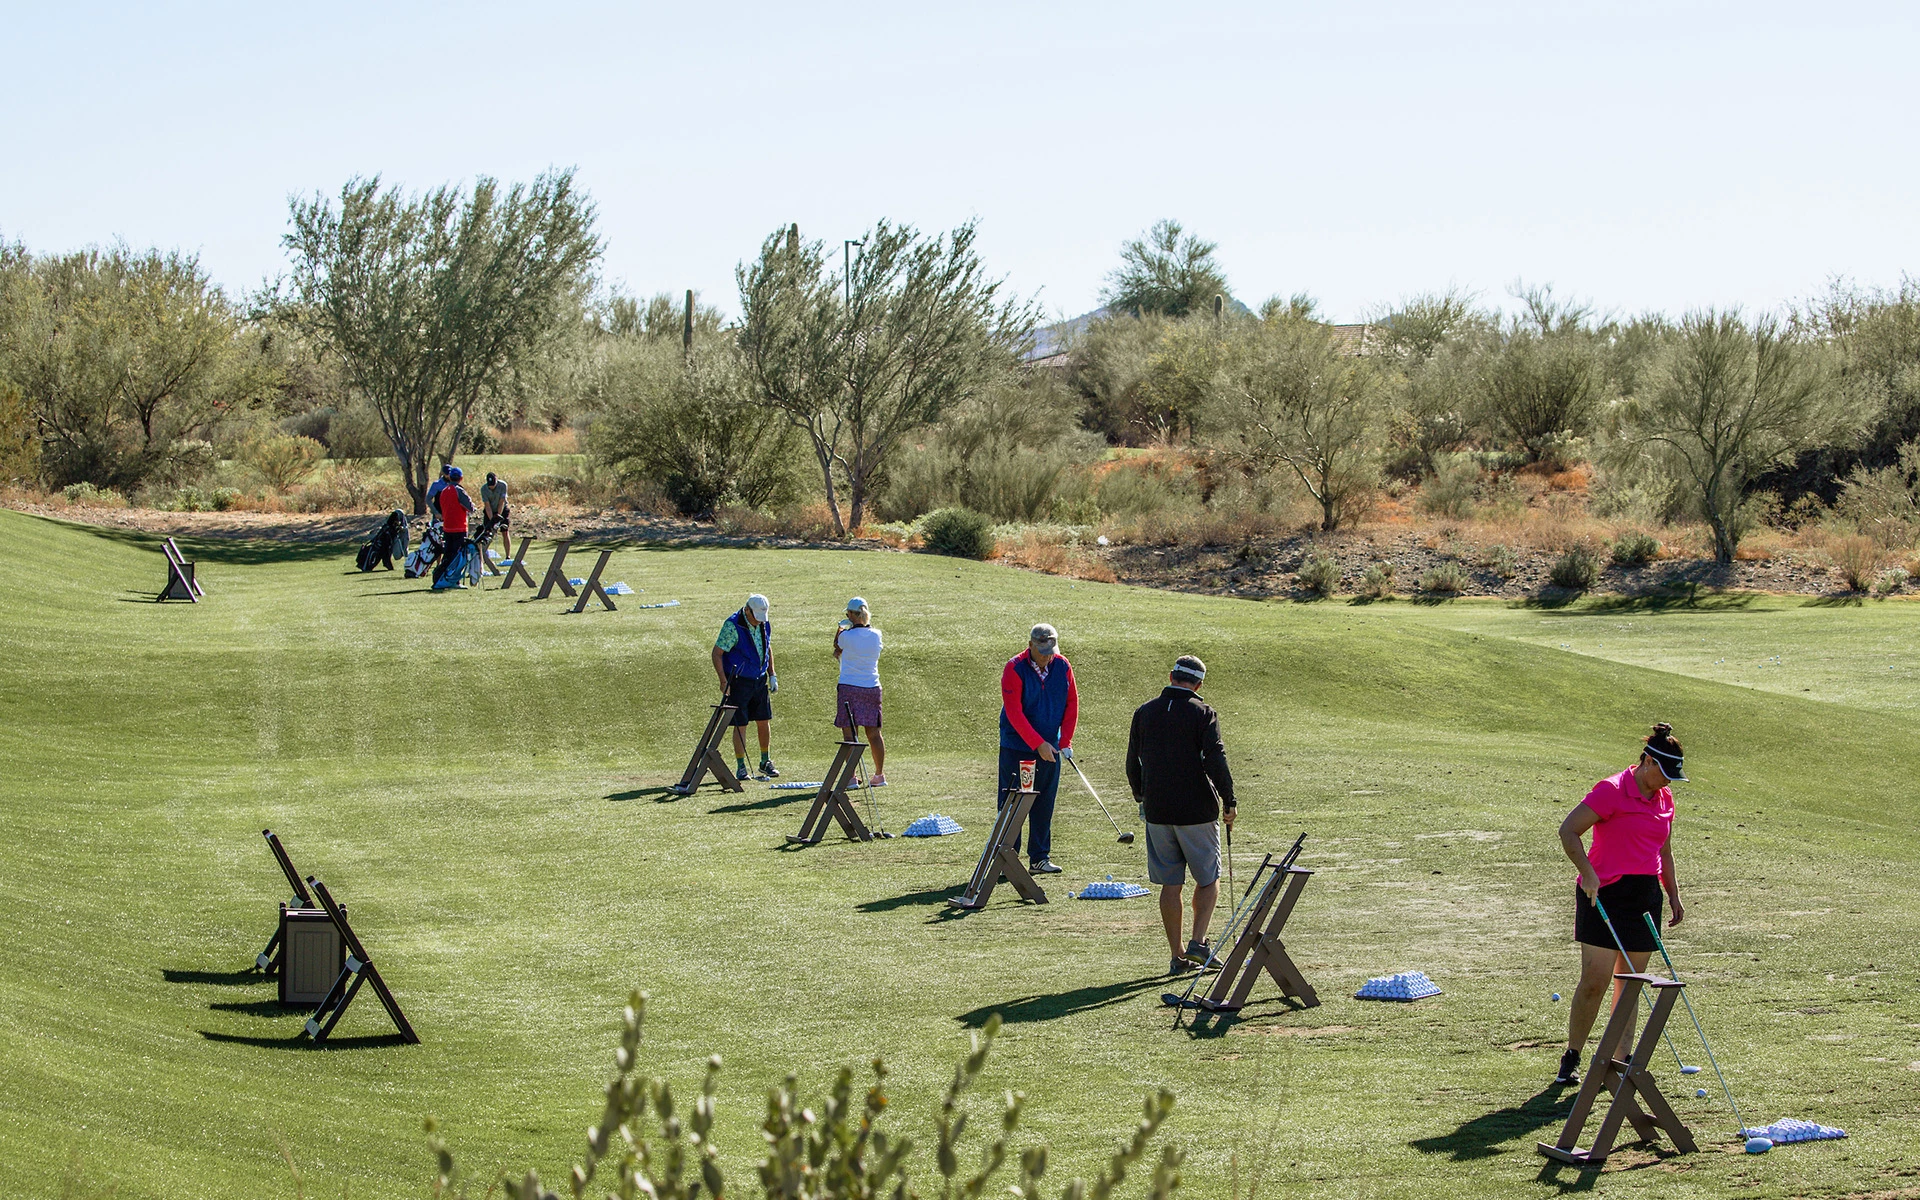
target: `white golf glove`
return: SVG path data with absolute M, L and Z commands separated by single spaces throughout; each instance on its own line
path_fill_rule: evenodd
M 769 693 L 778 693 L 778 684 L 777 675 L 769 673 Z

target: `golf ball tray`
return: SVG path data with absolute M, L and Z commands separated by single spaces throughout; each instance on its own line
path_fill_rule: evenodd
M 1440 994 L 1441 990 L 1421 970 L 1369 978 L 1355 994 L 1356 999 L 1408 1002 Z
M 1764 1138 L 1776 1144 L 1845 1138 L 1847 1135 L 1843 1129 L 1821 1125 L 1814 1122 L 1792 1118 L 1784 1118 L 1762 1128 L 1751 1128 L 1742 1130 L 1743 1136 L 1750 1138 Z
M 912 821 L 903 831 L 903 835 L 909 837 L 928 837 L 948 835 L 963 832 L 963 827 L 953 818 L 942 814 L 934 813 Z
M 1137 884 L 1108 880 L 1089 883 L 1077 894 L 1077 899 L 1119 899 L 1132 898 L 1147 895 L 1149 889 Z

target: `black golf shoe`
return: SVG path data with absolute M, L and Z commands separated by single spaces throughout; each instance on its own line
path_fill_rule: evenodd
M 1050 859 L 1041 859 L 1031 863 L 1029 869 L 1031 874 L 1037 875 L 1062 873 L 1063 869 L 1052 863 Z
M 1582 1081 L 1578 1071 L 1581 1054 L 1577 1049 L 1567 1049 L 1563 1053 L 1554 1083 L 1561 1085 L 1577 1085 Z

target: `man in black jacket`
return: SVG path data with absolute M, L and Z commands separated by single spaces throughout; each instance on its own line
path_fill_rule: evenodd
M 1218 881 L 1221 865 L 1217 819 L 1232 827 L 1236 804 L 1217 713 L 1197 695 L 1207 669 L 1198 657 L 1180 656 L 1161 695 L 1136 710 L 1132 720 L 1126 762 L 1128 780 L 1146 828 L 1149 881 L 1161 885 L 1159 908 L 1172 956 L 1169 974 L 1193 969 L 1207 960 L 1206 932 L 1218 899 Z M 1182 894 L 1189 866 L 1194 876 L 1192 935 L 1182 950 Z

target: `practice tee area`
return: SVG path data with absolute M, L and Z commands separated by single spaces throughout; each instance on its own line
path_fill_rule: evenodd
M 1920 1156 L 1914 769 L 1920 738 L 1913 605 L 1809 608 L 1785 600 L 1683 610 L 1258 604 L 1073 581 L 921 554 L 624 547 L 618 576 L 679 608 L 574 614 L 516 591 L 429 595 L 423 583 L 354 571 L 351 547 L 182 542 L 208 595 L 199 605 L 153 604 L 163 565 L 154 538 L 0 512 L 10 582 L 0 612 L 0 1060 L 7 1078 L 0 1181 L 25 1194 L 116 1189 L 119 1196 L 292 1194 L 282 1140 L 312 1195 L 424 1193 L 432 1166 L 419 1121 L 434 1114 L 463 1163 L 564 1173 L 596 1113 L 626 990 L 651 991 L 642 1066 L 692 1090 L 707 1054 L 724 1056 L 718 1142 L 736 1180 L 757 1154 L 765 1088 L 793 1068 L 817 1091 L 840 1065 L 883 1055 L 891 1066 L 889 1128 L 921 1138 L 970 1027 L 1005 1017 L 976 1109 L 1007 1087 L 1029 1094 L 1022 1136 L 1050 1141 L 1057 1176 L 1084 1173 L 1130 1128 L 1143 1093 L 1166 1084 L 1180 1097 L 1168 1132 L 1190 1150 L 1183 1195 L 1224 1195 L 1232 1158 L 1267 1160 L 1263 1195 L 1554 1196 L 1533 1150 L 1566 1108 L 1543 1097 L 1565 1028 L 1571 876 L 1552 831 L 1593 780 L 1626 766 L 1651 720 L 1671 720 L 1689 748 L 1675 841 L 1689 915 L 1670 943 L 1750 1121 L 1800 1115 L 1848 1128 L 1847 1141 L 1740 1156 L 1722 1108 L 1687 1097 L 1678 1107 L 1706 1152 L 1664 1161 L 1621 1150 L 1599 1186 L 1610 1196 L 1782 1196 L 1900 1189 Z M 1104 796 L 1126 805 L 1120 758 L 1131 708 L 1155 693 L 1177 653 L 1203 655 L 1242 798 L 1235 837 L 1242 873 L 1306 829 L 1313 879 L 1287 937 L 1324 1004 L 1302 1012 L 1268 1001 L 1203 1037 L 1167 1029 L 1165 951 L 1151 900 L 1071 902 L 1064 893 L 1094 879 L 1144 880 L 1144 863 L 1070 782 L 1061 789 L 1053 855 L 1067 870 L 1052 904 L 951 912 L 992 817 L 999 669 L 1038 620 L 1056 624 L 1082 687 L 1077 754 Z M 810 796 L 766 787 L 667 795 L 715 697 L 708 653 L 719 621 L 752 590 L 773 598 L 779 672 L 773 752 L 789 779 L 818 779 L 833 754 L 831 635 L 847 596 L 866 596 L 884 633 L 889 787 L 873 796 L 891 829 L 935 810 L 959 818 L 965 836 L 786 847 Z M 404 1046 L 374 1004 L 355 1008 L 319 1050 L 249 966 L 286 888 L 259 835 L 269 825 L 339 893 L 424 1042 Z M 1351 1001 L 1366 976 L 1422 969 L 1446 990 L 1414 1006 Z M 1728 678 L 1719 659 L 1766 662 L 1806 646 L 1808 692 Z M 1631 661 L 1612 661 L 1605 621 L 1631 623 Z

